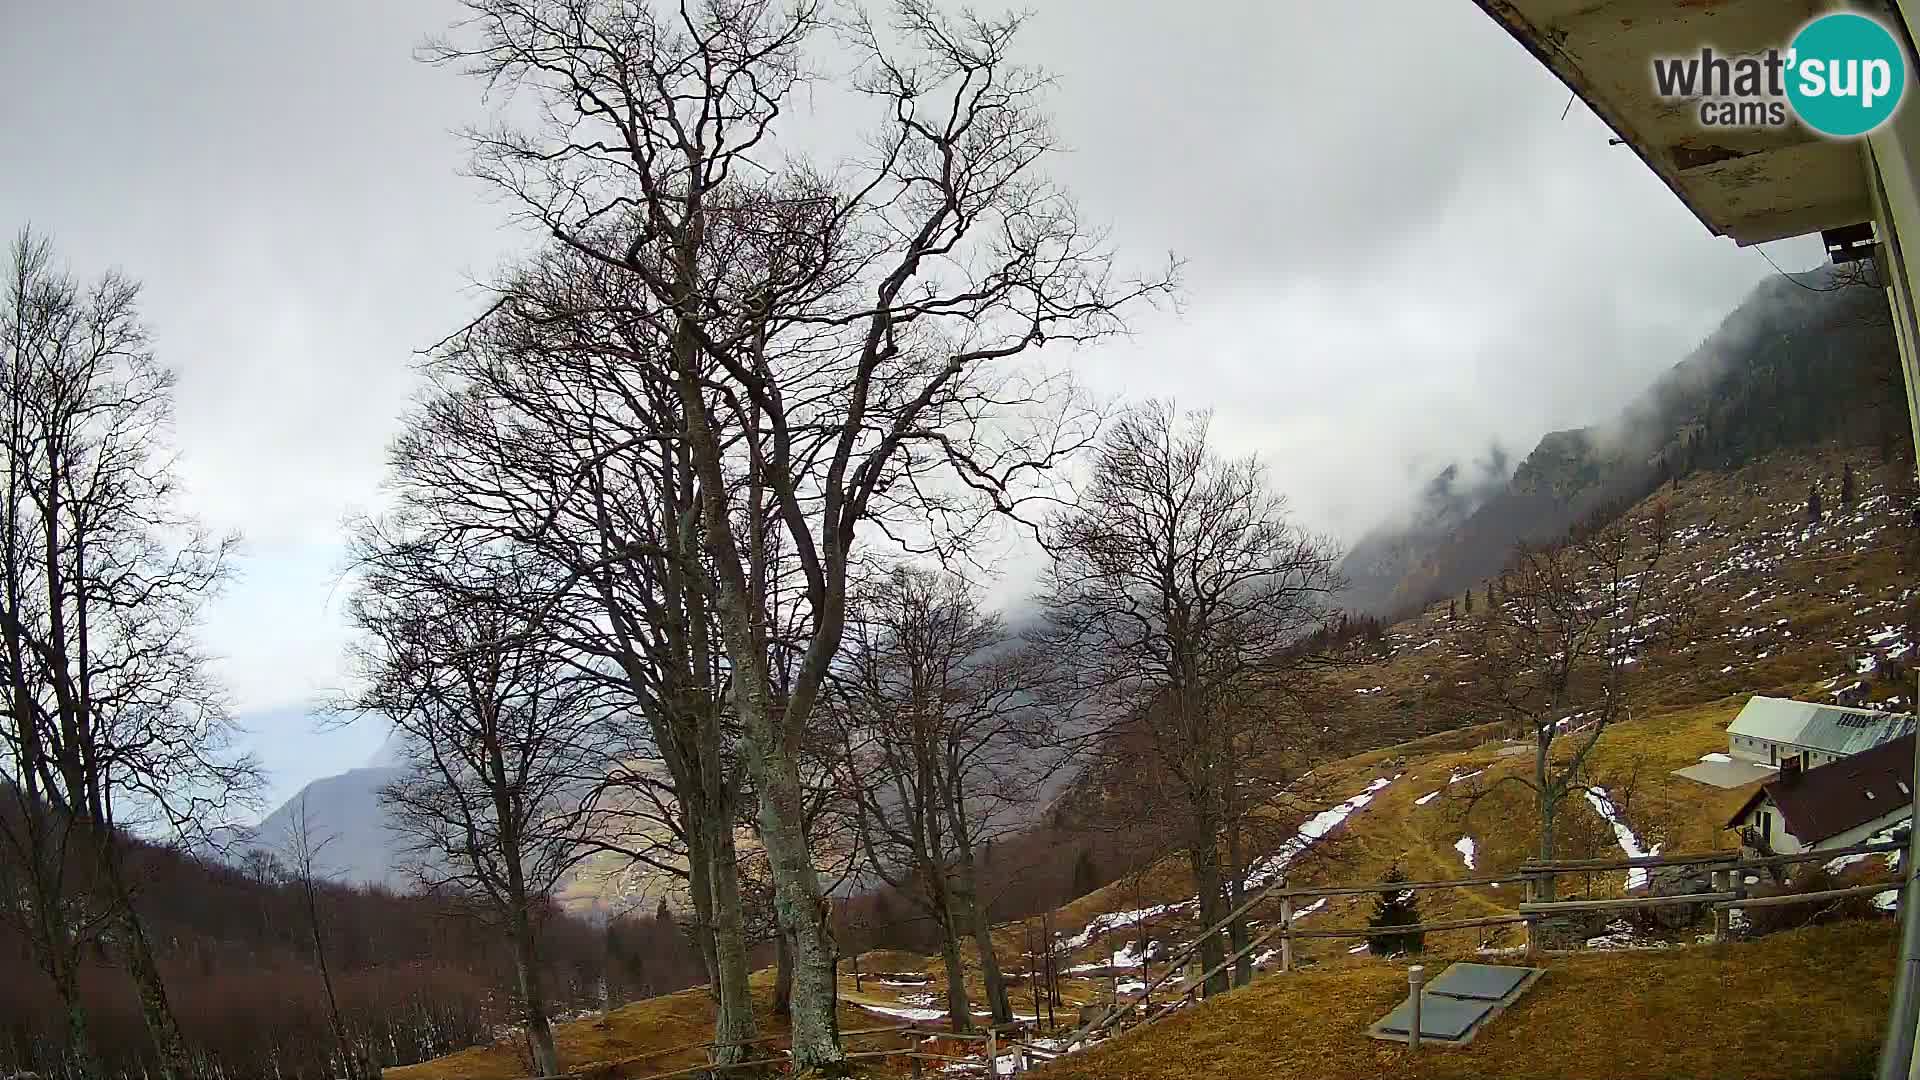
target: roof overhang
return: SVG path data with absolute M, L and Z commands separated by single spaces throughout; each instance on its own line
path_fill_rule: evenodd
M 1704 45 L 1723 55 L 1750 54 L 1785 45 L 1812 15 L 1839 5 L 1805 0 L 1475 0 L 1588 104 L 1712 232 L 1746 245 L 1870 221 L 1872 210 L 1862 149 L 1857 142 L 1825 139 L 1792 120 L 1782 128 L 1712 130 L 1701 125 L 1696 104 L 1659 98 L 1654 91 L 1653 57 L 1697 55 Z

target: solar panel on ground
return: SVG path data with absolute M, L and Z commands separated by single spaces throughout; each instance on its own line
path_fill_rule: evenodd
M 1453 964 L 1438 978 L 1428 985 L 1429 992 L 1446 997 L 1490 1001 L 1502 999 L 1530 974 L 1528 968 L 1462 962 Z
M 1422 993 L 1420 1028 L 1423 1038 L 1457 1040 L 1493 1007 L 1493 1002 L 1461 999 Z M 1410 1002 L 1404 1001 L 1379 1023 L 1378 1028 L 1384 1032 L 1404 1036 L 1408 1033 L 1411 1022 Z
M 1521 996 L 1544 972 L 1539 968 L 1463 963 L 1452 964 L 1421 991 L 1421 1037 L 1445 1044 L 1462 1045 L 1472 1041 L 1480 1029 Z M 1373 1038 L 1407 1043 L 1411 1009 L 1410 1001 L 1405 1000 L 1367 1030 Z

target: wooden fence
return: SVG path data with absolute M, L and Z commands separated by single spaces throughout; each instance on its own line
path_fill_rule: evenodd
M 1169 958 L 1169 969 L 1124 1003 L 1119 1000 L 1076 1032 L 1069 1043 L 1085 1044 L 1132 1016 L 1137 1006 L 1146 1005 L 1140 1024 L 1152 1024 L 1187 1002 L 1211 978 L 1278 938 L 1281 972 L 1292 969 L 1291 941 L 1308 939 L 1354 939 L 1522 924 L 1527 928 L 1526 952 L 1530 956 L 1539 951 L 1539 923 L 1556 915 L 1595 911 L 1640 909 L 1670 905 L 1712 905 L 1717 938 L 1725 939 L 1730 930 L 1729 912 L 1739 909 L 1821 902 L 1903 888 L 1907 879 L 1810 893 L 1749 897 L 1741 871 L 1905 850 L 1905 842 L 1884 842 L 1793 854 L 1746 857 L 1738 850 L 1612 859 L 1528 861 L 1514 875 L 1315 888 L 1288 888 L 1282 880 L 1274 883 Z M 1377 928 L 1299 929 L 1292 927 L 1294 900 L 1516 883 L 1524 885 L 1524 898 L 1514 913 Z M 1698 867 L 1710 873 L 1712 888 L 1702 893 L 1597 899 L 1538 901 L 1533 898 L 1546 893 L 1545 885 L 1565 875 L 1663 867 Z M 1225 932 L 1230 923 L 1257 903 L 1272 899 L 1281 900 L 1280 920 L 1217 965 L 1170 988 L 1175 997 L 1155 1007 L 1150 993 L 1180 974 L 1184 963 L 1205 939 Z

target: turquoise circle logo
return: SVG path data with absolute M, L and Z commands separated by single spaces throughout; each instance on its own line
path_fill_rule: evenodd
M 1906 71 L 1904 52 L 1896 38 L 1878 21 L 1856 13 L 1844 12 L 1821 16 L 1806 24 L 1792 40 L 1788 57 L 1787 98 L 1801 121 L 1817 132 L 1836 138 L 1864 135 L 1886 121 L 1898 106 L 1904 90 Z

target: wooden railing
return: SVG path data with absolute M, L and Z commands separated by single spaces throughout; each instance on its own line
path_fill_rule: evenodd
M 1073 1041 L 1085 1044 L 1129 1017 L 1142 1002 L 1151 1002 L 1151 992 L 1180 973 L 1179 961 L 1191 955 L 1202 941 L 1225 932 L 1232 921 L 1261 901 L 1277 898 L 1283 902 L 1279 921 L 1215 966 L 1170 988 L 1178 996 L 1159 1008 L 1149 1008 L 1140 1024 L 1156 1023 L 1204 988 L 1207 981 L 1278 938 L 1282 973 L 1292 968 L 1291 941 L 1311 939 L 1353 939 L 1523 924 L 1527 927 L 1526 953 L 1533 956 L 1539 949 L 1539 922 L 1556 914 L 1704 903 L 1714 908 L 1716 938 L 1724 939 L 1730 931 L 1730 910 L 1818 902 L 1903 888 L 1907 879 L 1810 893 L 1749 897 L 1739 871 L 1905 850 L 1905 842 L 1885 842 L 1790 854 L 1747 857 L 1734 850 L 1713 852 L 1609 859 L 1529 861 L 1513 875 L 1314 888 L 1289 888 L 1281 880 L 1199 935 L 1169 961 L 1170 969 L 1122 1004 L 1118 993 L 1114 1004 L 1074 1033 Z M 1524 885 L 1524 898 L 1513 913 L 1376 928 L 1365 927 L 1304 930 L 1293 927 L 1292 902 L 1299 899 L 1516 884 Z M 1677 866 L 1708 868 L 1714 887 L 1705 893 L 1537 902 L 1545 884 L 1564 875 Z

